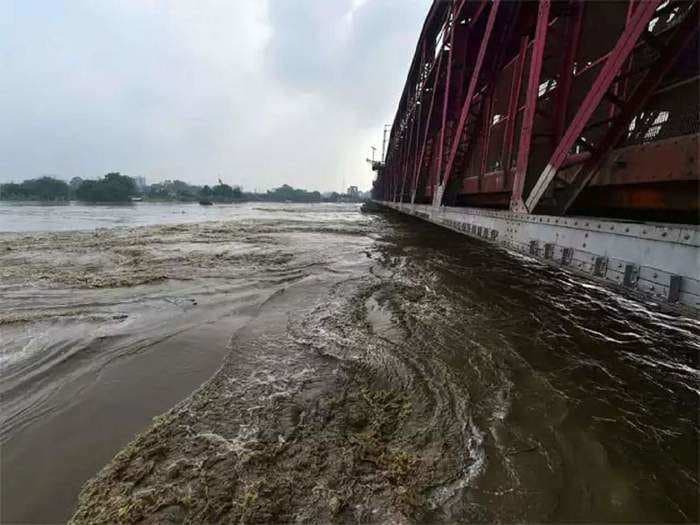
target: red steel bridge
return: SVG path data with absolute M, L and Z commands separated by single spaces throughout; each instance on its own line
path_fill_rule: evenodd
M 373 163 L 377 175 L 373 191 L 377 201 L 508 210 L 515 213 L 562 216 L 581 215 L 698 224 L 698 145 L 700 76 L 698 1 L 681 0 L 553 0 L 525 1 L 487 0 L 434 0 L 422 29 L 391 130 L 385 160 Z

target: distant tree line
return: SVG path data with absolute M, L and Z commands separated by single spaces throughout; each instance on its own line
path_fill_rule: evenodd
M 18 183 L 8 183 L 0 185 L 0 200 L 21 200 L 62 201 L 75 200 L 87 202 L 127 202 L 135 198 L 152 201 L 176 201 L 193 202 L 205 200 L 215 202 L 241 202 L 245 201 L 278 202 L 338 202 L 356 199 L 335 192 L 322 196 L 320 192 L 294 188 L 286 184 L 282 186 L 264 193 L 243 192 L 239 186 L 232 186 L 222 183 L 212 186 L 205 186 L 192 185 L 179 180 L 169 180 L 139 187 L 132 177 L 113 172 L 95 180 L 75 177 L 69 183 L 47 176 Z
M 221 183 L 212 187 L 207 185 L 203 186 L 191 185 L 185 182 L 177 180 L 173 181 L 167 180 L 166 181 L 152 184 L 144 189 L 143 195 L 147 200 L 168 201 L 191 201 L 206 200 L 218 202 L 235 202 L 244 200 L 244 194 L 239 186 L 231 186 L 227 184 Z
M 40 177 L 42 178 L 26 180 L 21 183 L 8 183 L 0 185 L 0 197 L 5 200 L 29 200 L 58 201 L 69 200 L 71 196 L 70 186 L 65 182 L 51 177 Z
M 46 176 L 40 178 L 27 180 L 21 183 L 8 183 L 0 185 L 0 198 L 4 200 L 24 200 L 57 201 L 79 200 L 93 202 L 119 202 L 128 201 L 138 192 L 133 178 L 116 173 L 110 173 L 98 180 L 83 180 L 77 177 L 67 183 L 61 180 Z
M 311 191 L 311 192 L 301 189 L 296 189 L 286 184 L 273 190 L 269 190 L 264 194 L 254 194 L 255 198 L 251 198 L 251 200 L 271 201 L 280 202 L 284 202 L 288 201 L 293 202 L 322 202 L 322 197 L 319 191 Z

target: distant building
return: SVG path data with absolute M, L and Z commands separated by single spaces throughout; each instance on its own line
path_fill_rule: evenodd
M 144 191 L 146 188 L 146 180 L 144 176 L 138 176 L 134 178 L 136 186 L 139 191 Z
M 359 198 L 359 191 L 357 186 L 349 186 L 347 190 L 347 195 L 351 198 L 355 199 Z

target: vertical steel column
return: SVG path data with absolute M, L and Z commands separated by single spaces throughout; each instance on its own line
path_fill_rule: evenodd
M 392 150 L 392 161 L 388 173 L 387 180 L 388 200 L 394 200 L 394 180 L 395 174 L 397 167 L 397 163 L 400 158 L 400 144 L 394 143 L 394 147 Z M 394 140 L 398 140 L 399 134 L 397 130 Z
M 492 94 L 483 94 L 486 98 L 485 105 L 487 109 L 484 113 L 482 129 L 481 150 L 478 178 L 478 191 L 482 192 L 482 184 L 483 176 L 487 168 L 486 164 L 488 156 L 492 124 L 492 120 L 494 97 Z
M 456 18 L 454 10 L 451 15 L 450 28 L 448 58 L 447 65 L 443 99 L 440 133 L 437 151 L 438 166 L 435 183 L 436 187 L 440 182 L 440 173 L 443 164 L 444 146 L 445 135 L 449 102 L 449 95 L 451 84 L 451 79 L 454 45 L 454 35 Z M 435 188 L 433 191 L 437 191 Z
M 411 156 L 412 147 L 413 141 L 413 135 L 414 129 L 417 124 L 417 120 L 414 115 L 412 119 L 409 119 L 409 127 L 406 144 L 406 153 L 403 164 L 403 173 L 401 185 L 401 189 L 400 198 L 399 202 L 403 202 L 404 193 L 405 189 L 406 178 L 408 174 L 408 167 Z
M 438 82 L 441 71 L 442 63 L 442 59 L 445 54 L 441 51 L 439 54 L 435 68 L 435 77 L 433 81 L 429 108 L 426 120 L 425 128 L 421 145 L 419 158 L 415 173 L 414 172 L 413 186 L 414 196 L 417 189 L 417 185 L 421 170 L 423 166 L 424 156 L 428 138 L 428 135 L 430 131 L 434 105 L 435 97 L 437 90 Z
M 426 48 L 425 41 L 423 41 L 422 46 L 421 59 L 419 71 L 419 77 L 418 92 L 416 95 L 416 104 L 419 105 L 417 110 L 415 136 L 415 143 L 413 156 L 414 164 L 410 178 L 410 202 L 413 203 L 415 190 L 414 185 L 415 174 L 419 157 L 418 152 L 420 137 L 420 133 L 422 120 L 423 96 L 425 92 L 425 86 L 424 84 L 427 79 L 427 75 L 425 75 L 426 55 Z
M 527 212 L 522 197 L 530 152 L 534 119 L 538 95 L 543 57 L 546 42 L 550 9 L 550 0 L 540 0 L 537 20 L 535 37 L 532 47 L 528 80 L 528 86 L 522 123 L 516 168 L 510 204 L 511 211 L 518 212 Z
M 505 124 L 503 147 L 501 159 L 501 163 L 503 168 L 503 189 L 507 189 L 511 176 L 512 152 L 514 139 L 514 135 L 517 119 L 522 80 L 522 76 L 528 47 L 529 39 L 527 35 L 521 36 L 519 51 L 515 61 L 510 93 L 509 96 L 507 120 Z
M 413 165 L 409 174 L 409 187 L 411 203 L 414 201 L 413 197 L 415 189 L 414 185 L 415 176 L 418 166 L 418 162 L 419 158 L 418 151 L 422 118 L 422 101 L 417 113 L 416 127 L 414 136 L 415 142 L 413 150 Z
M 394 202 L 399 202 L 399 192 L 402 169 L 405 166 L 407 154 L 407 131 L 404 127 L 403 134 L 401 137 L 400 154 L 399 159 L 400 159 L 399 163 L 396 168 L 395 172 L 394 189 Z
M 560 140 L 564 132 L 567 120 L 569 105 L 569 99 L 574 77 L 574 65 L 578 52 L 583 21 L 584 4 L 582 0 L 572 0 L 572 4 L 574 11 L 571 17 L 567 22 L 566 30 L 564 34 L 566 49 L 559 75 L 556 95 L 556 104 L 554 114 L 554 121 L 553 140 L 555 144 Z
M 454 131 L 450 154 L 443 178 L 440 184 L 441 187 L 445 187 L 449 180 L 460 143 L 462 134 L 471 108 L 471 102 L 474 97 L 477 83 L 478 81 L 487 47 L 490 40 L 498 10 L 500 4 L 500 0 L 492 0 L 491 9 L 474 68 L 472 72 L 466 98 L 463 105 L 458 125 Z

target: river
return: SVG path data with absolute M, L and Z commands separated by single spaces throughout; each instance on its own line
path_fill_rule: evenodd
M 361 214 L 356 205 L 248 204 L 225 206 L 139 204 L 127 207 L 0 205 L 0 357 L 1 361 L 2 522 L 77 521 L 314 522 L 600 521 L 698 521 L 698 361 L 700 322 L 650 302 L 638 302 L 575 276 L 423 222 L 393 214 Z

